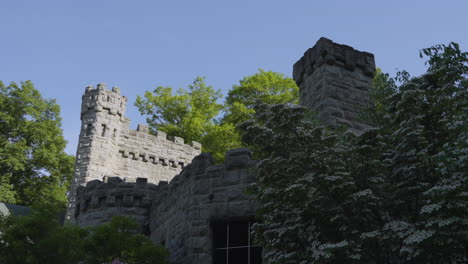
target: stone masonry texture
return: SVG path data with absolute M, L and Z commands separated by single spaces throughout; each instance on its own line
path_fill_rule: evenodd
M 105 84 L 99 84 L 96 89 L 91 86 L 87 87 L 82 98 L 81 117 L 82 122 L 77 152 L 74 176 L 72 181 L 67 212 L 67 219 L 73 222 L 75 201 L 75 196 L 77 188 L 93 180 L 101 180 L 105 176 L 119 176 L 127 182 L 135 182 L 137 177 L 147 178 L 149 183 L 156 183 L 162 180 L 168 181 L 177 174 L 197 155 L 201 153 L 201 144 L 195 141 L 185 145 L 183 139 L 178 137 L 168 138 L 166 134 L 158 131 L 156 135 L 151 135 L 147 126 L 141 125 L 135 131 L 129 128 L 130 120 L 124 116 L 127 102 L 127 98 L 120 95 L 120 89 L 115 87 L 111 90 L 106 89 Z
M 252 170 L 258 162 L 251 159 L 251 151 L 244 148 L 227 151 L 224 164 L 215 165 L 210 153 L 201 153 L 201 145 L 196 142 L 185 144 L 182 138 L 168 138 L 165 133 L 149 134 L 147 126 L 141 125 L 135 131 L 129 128 L 130 120 L 124 116 L 127 100 L 116 87 L 108 91 L 102 83 L 95 88 L 87 87 L 83 98 L 81 116 L 82 122 L 74 176 L 69 197 L 68 219 L 81 226 L 93 226 L 108 222 L 114 216 L 130 216 L 139 223 L 141 232 L 149 236 L 154 242 L 165 246 L 170 251 L 170 264 L 213 264 L 213 223 L 235 220 L 253 221 L 260 204 L 245 194 L 246 188 L 256 180 Z M 313 110 L 321 121 L 334 128 L 344 126 L 357 133 L 371 127 L 359 118 L 360 111 L 369 101 L 369 91 L 375 69 L 374 56 L 370 53 L 358 51 L 348 46 L 335 43 L 322 37 L 294 66 L 293 76 L 300 89 L 300 103 Z
M 371 126 L 360 120 L 359 114 L 363 107 L 369 103 L 369 89 L 372 85 L 372 81 L 375 70 L 374 56 L 370 53 L 358 51 L 349 46 L 337 44 L 326 38 L 321 38 L 313 48 L 307 50 L 302 58 L 296 62 L 293 68 L 293 77 L 299 87 L 300 93 L 300 103 L 314 111 L 319 119 L 327 125 L 336 128 L 343 126 L 348 127 L 353 131 L 358 133 Z

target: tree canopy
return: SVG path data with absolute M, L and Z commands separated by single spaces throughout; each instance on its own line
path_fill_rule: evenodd
M 293 79 L 280 73 L 259 69 L 259 72 L 253 75 L 245 77 L 239 81 L 239 85 L 233 85 L 233 87 L 228 93 L 225 104 L 225 114 L 223 117 L 223 122 L 231 123 L 237 125 L 244 121 L 254 118 L 254 104 L 258 101 L 268 104 L 285 104 L 289 103 L 294 104 L 299 104 L 299 89 Z
M 181 137 L 188 141 L 201 141 L 207 130 L 213 126 L 215 119 L 223 106 L 217 102 L 221 97 L 221 92 L 206 84 L 203 78 L 197 77 L 192 84 L 188 86 L 188 89 L 181 88 L 174 94 L 172 87 L 158 87 L 152 92 L 145 92 L 144 97 L 138 96 L 135 104 L 143 115 L 147 115 L 147 121 L 152 131 L 163 131 L 169 135 Z
M 61 206 L 65 206 L 67 200 L 66 195 L 73 173 L 74 157 L 66 154 L 64 150 L 66 142 L 63 136 L 61 127 L 60 109 L 54 99 L 44 99 L 29 80 L 20 84 L 12 83 L 7 86 L 0 82 L 0 201 L 22 205 L 30 205 L 35 201 L 43 199 L 55 199 L 61 201 Z
M 375 112 L 369 115 L 376 127 L 359 135 L 348 132 L 342 134 L 316 125 L 305 117 L 305 109 L 299 106 L 283 105 L 257 105 L 255 121 L 248 121 L 241 124 L 244 140 L 269 154 L 267 158 L 259 162 L 257 170 L 257 182 L 250 191 L 263 204 L 258 213 L 259 221 L 254 227 L 256 239 L 267 250 L 266 258 L 275 263 L 466 263 L 468 239 L 468 79 L 468 53 L 460 51 L 458 44 L 452 43 L 422 50 L 421 55 L 428 57 L 428 72 L 422 76 L 410 79 L 406 73 L 400 74 L 402 84 L 397 88 L 396 82 L 379 72 L 381 87 L 374 86 L 375 104 L 370 107 Z
M 298 103 L 298 88 L 292 78 L 287 77 L 282 74 L 270 71 L 265 71 L 260 69 L 258 73 L 246 77 L 239 81 L 239 85 L 234 85 L 223 104 L 218 102 L 222 97 L 220 90 L 216 90 L 206 84 L 203 78 L 197 77 L 192 85 L 185 89 L 181 88 L 175 93 L 171 87 L 159 87 L 151 92 L 147 91 L 143 97 L 138 96 L 136 104 L 141 114 L 147 116 L 147 121 L 153 133 L 158 130 L 167 133 L 168 135 L 181 137 L 188 141 L 194 140 L 202 143 L 204 152 L 211 152 L 216 162 L 223 162 L 226 150 L 242 147 L 243 145 L 240 139 L 240 135 L 236 128 L 239 123 L 254 117 L 254 103 L 258 100 L 268 103 Z
M 115 263 L 114 261 L 127 264 L 165 264 L 168 256 L 167 250 L 152 243 L 149 238 L 137 233 L 138 225 L 133 219 L 122 217 L 115 217 L 108 223 L 96 227 L 84 228 L 67 223 L 63 226 L 60 220 L 61 213 L 56 204 L 46 203 L 34 204 L 31 215 L 24 216 L 0 216 L 0 262 L 12 264 L 32 264 L 43 263 L 54 264 L 77 263 L 83 261 L 87 264 Z

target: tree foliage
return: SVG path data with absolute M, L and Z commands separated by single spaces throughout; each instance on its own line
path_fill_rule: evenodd
M 85 260 L 85 264 L 93 264 L 110 263 L 115 260 L 128 264 L 152 264 L 165 263 L 168 256 L 167 250 L 154 244 L 148 237 L 137 233 L 138 228 L 138 224 L 132 219 L 124 217 L 113 217 L 111 222 L 93 228 L 84 242 L 84 249 L 86 253 Z
M 62 264 L 71 264 L 83 261 L 87 264 L 94 264 L 110 263 L 116 260 L 126 264 L 165 263 L 168 254 L 165 249 L 154 244 L 146 237 L 137 233 L 137 224 L 133 219 L 122 217 L 114 217 L 110 223 L 91 228 L 83 228 L 69 224 L 61 225 L 60 220 L 60 212 L 55 204 L 36 204 L 31 214 L 27 216 L 0 216 L 0 262 L 12 264 L 35 264 L 39 263 Z
M 242 147 L 243 145 L 240 139 L 240 135 L 236 128 L 238 124 L 253 117 L 254 111 L 253 106 L 256 100 L 268 103 L 298 103 L 298 88 L 293 80 L 281 74 L 270 71 L 264 71 L 260 69 L 258 73 L 246 77 L 239 81 L 239 85 L 234 85 L 223 104 L 217 103 L 222 96 L 220 91 L 206 85 L 203 78 L 197 77 L 192 85 L 189 85 L 188 89 L 180 89 L 174 94 L 171 87 L 158 87 L 152 92 L 147 91 L 143 97 L 138 97 L 136 103 L 141 114 L 147 116 L 147 121 L 153 133 L 158 130 L 165 132 L 169 135 L 181 137 L 188 141 L 194 140 L 202 143 L 204 152 L 211 152 L 216 162 L 223 162 L 226 150 Z
M 62 226 L 60 223 L 60 212 L 57 204 L 51 203 L 45 203 L 41 204 L 35 204 L 31 214 L 26 216 L 13 216 L 15 215 L 3 216 L 0 213 L 0 263 L 27 264 L 48 263 L 53 264 L 76 263 L 80 260 L 84 253 L 82 243 L 87 234 L 87 230 L 71 225 Z
M 221 97 L 221 92 L 206 84 L 203 78 L 197 77 L 194 82 L 186 89 L 180 88 L 174 95 L 172 87 L 158 87 L 153 92 L 145 91 L 144 98 L 137 96 L 136 105 L 141 113 L 147 116 L 147 121 L 153 132 L 158 131 L 163 131 L 169 135 L 181 137 L 188 141 L 201 141 L 207 130 L 211 128 L 214 124 L 214 120 L 222 108 L 222 105 L 217 102 Z
M 236 125 L 244 121 L 254 118 L 254 106 L 258 100 L 267 104 L 297 104 L 299 101 L 299 90 L 295 82 L 292 78 L 287 77 L 280 73 L 259 69 L 259 72 L 253 75 L 245 77 L 239 81 L 239 85 L 234 85 L 227 95 L 225 105 L 226 107 L 223 122 L 230 123 Z
M 258 164 L 257 182 L 252 188 L 255 197 L 263 203 L 259 213 L 259 221 L 254 228 L 258 240 L 267 250 L 266 258 L 275 263 L 466 263 L 468 259 L 468 198 L 468 83 L 467 79 L 468 53 L 460 51 L 457 44 L 452 43 L 447 46 L 441 45 L 422 50 L 421 54 L 428 57 L 428 72 L 420 77 L 409 79 L 406 73 L 400 74 L 402 84 L 397 88 L 394 81 L 385 84 L 389 77 L 381 74 L 383 87 L 374 87 L 374 113 L 370 115 L 376 127 L 357 136 L 349 132 L 341 134 L 316 125 L 304 118 L 304 109 L 298 106 L 278 105 L 258 105 L 256 111 L 256 120 L 242 123 L 243 138 L 247 144 L 252 144 L 271 155 Z
M 44 99 L 30 81 L 19 84 L 12 83 L 6 86 L 0 81 L 0 201 L 25 205 L 30 205 L 35 201 L 43 199 L 54 199 L 62 201 L 62 207 L 66 202 L 66 193 L 73 173 L 74 157 L 66 154 L 64 150 L 66 143 L 62 135 L 61 120 L 59 116 L 60 108 L 53 99 Z

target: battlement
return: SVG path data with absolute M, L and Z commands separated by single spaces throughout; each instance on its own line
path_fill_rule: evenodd
M 106 207 L 131 207 L 148 208 L 156 192 L 157 186 L 154 184 L 148 183 L 146 178 L 137 178 L 135 182 L 127 182 L 126 180 L 119 177 L 112 177 L 104 176 L 103 181 L 97 180 L 90 181 L 84 186 L 77 187 L 77 204 L 79 204 L 79 209 L 74 213 L 78 215 L 91 209 Z
M 349 71 L 360 70 L 367 76 L 373 78 L 375 68 L 374 55 L 370 53 L 357 50 L 349 46 L 336 43 L 326 38 L 321 37 L 314 46 L 306 51 L 301 59 L 294 64 L 293 69 L 293 77 L 299 87 L 303 82 L 319 68 L 323 65 L 335 65 L 343 68 Z
M 84 186 L 78 186 L 76 194 L 76 200 L 75 217 L 76 223 L 82 226 L 94 225 L 107 222 L 111 220 L 112 216 L 119 215 L 134 217 L 142 226 L 147 225 L 149 209 L 157 191 L 157 186 L 147 182 L 147 178 L 137 178 L 135 182 L 129 182 L 119 177 L 112 177 L 104 176 L 103 181 L 97 180 L 90 181 Z
M 205 194 L 211 188 L 215 189 L 228 187 L 231 185 L 246 185 L 253 182 L 253 177 L 248 173 L 248 169 L 257 163 L 252 159 L 251 152 L 248 148 L 231 149 L 226 152 L 225 160 L 224 164 L 214 165 L 214 161 L 210 153 L 203 153 L 195 157 L 192 162 L 188 165 L 177 175 L 169 182 L 161 180 L 158 184 L 157 191 L 154 202 L 156 204 L 163 203 L 167 203 L 167 201 L 178 197 L 178 193 L 183 192 L 182 189 L 186 188 L 188 181 L 193 188 L 194 194 Z M 208 181 L 214 184 L 207 184 Z
M 86 87 L 85 93 L 82 97 L 81 118 L 87 113 L 91 111 L 100 112 L 107 112 L 111 115 L 119 115 L 121 118 L 124 114 L 126 109 L 127 97 L 120 95 L 120 90 L 118 87 L 114 87 L 110 90 L 106 89 L 106 85 L 103 83 L 97 84 L 97 88 L 90 86 Z

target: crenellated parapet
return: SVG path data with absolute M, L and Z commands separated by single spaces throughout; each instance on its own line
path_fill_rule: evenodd
M 92 85 L 87 87 L 82 97 L 81 118 L 85 114 L 90 111 L 95 111 L 99 112 L 104 111 L 111 115 L 119 115 L 121 118 L 124 114 L 126 109 L 127 97 L 120 95 L 120 89 L 117 87 L 113 87 L 112 90 L 107 90 L 105 83 L 99 83 L 95 89 Z
M 149 218 L 149 210 L 152 202 L 157 192 L 157 185 L 148 183 L 146 178 L 137 178 L 135 182 L 128 182 L 118 177 L 109 177 L 105 176 L 102 181 L 98 180 L 89 181 L 85 186 L 78 186 L 76 196 L 76 206 L 74 214 L 76 224 L 83 226 L 93 226 L 109 222 L 113 216 L 126 216 L 134 218 L 141 226 L 143 232 L 147 227 Z

